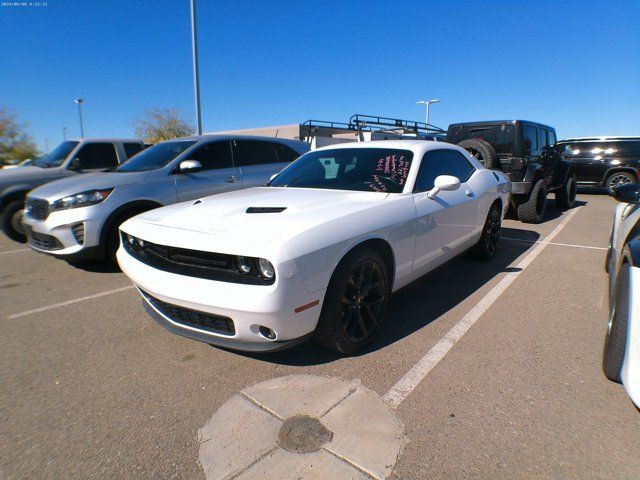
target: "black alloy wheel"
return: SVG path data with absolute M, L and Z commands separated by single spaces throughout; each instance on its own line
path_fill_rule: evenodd
M 622 185 L 631 184 L 636 184 L 637 182 L 636 178 L 632 174 L 628 172 L 620 171 L 622 172 L 616 172 L 612 174 L 607 178 L 606 183 L 606 187 L 609 194 L 613 194 L 614 190 L 618 187 Z
M 368 258 L 355 266 L 349 275 L 343 292 L 340 313 L 340 317 L 344 334 L 348 340 L 354 343 L 367 342 L 376 330 L 382 319 L 386 302 L 386 288 L 385 275 L 378 263 Z
M 343 354 L 352 355 L 366 347 L 372 340 L 380 329 L 385 316 L 391 288 L 388 267 L 381 254 L 377 250 L 365 247 L 353 250 L 342 259 L 334 271 L 328 286 L 319 319 L 314 334 L 314 340 L 323 347 Z
M 487 233 L 485 241 L 487 252 L 490 258 L 494 256 L 499 246 L 501 233 L 501 221 L 499 208 L 493 207 L 489 215 L 487 221 Z
M 487 216 L 480 240 L 477 243 L 473 251 L 474 255 L 479 259 L 486 260 L 491 260 L 495 255 L 499 247 L 501 234 L 501 211 L 498 204 L 494 204 L 491 208 Z

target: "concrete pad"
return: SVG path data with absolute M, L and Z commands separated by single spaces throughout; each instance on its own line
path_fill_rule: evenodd
M 390 475 L 405 442 L 402 426 L 390 407 L 375 393 L 361 387 L 321 419 L 334 434 L 332 440 L 323 447 L 327 450 L 357 466 L 362 470 L 379 479 L 383 479 Z
M 239 472 L 250 465 L 263 455 L 277 446 L 277 436 L 281 425 L 280 421 L 239 395 L 235 395 L 218 410 L 198 433 L 198 439 L 200 443 L 199 458 L 208 480 L 222 479 Z
M 305 454 L 292 453 L 280 448 L 266 456 L 236 478 L 240 480 L 265 480 L 270 479 L 285 480 L 292 479 L 333 480 L 337 479 L 344 480 L 365 480 L 370 478 L 356 469 L 325 451 L 321 450 Z
M 322 377 L 310 375 L 293 375 L 272 379 L 244 389 L 242 393 L 275 414 L 282 419 L 286 419 L 295 415 L 307 415 L 315 417 L 321 417 L 328 411 L 357 388 L 358 383 L 335 378 Z

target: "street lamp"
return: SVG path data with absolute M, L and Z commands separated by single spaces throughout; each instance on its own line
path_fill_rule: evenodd
M 437 99 L 434 99 L 430 100 L 422 100 L 417 102 L 417 104 L 424 104 L 426 108 L 426 122 L 428 128 L 429 126 L 429 106 L 434 103 L 438 103 L 441 102 Z
M 193 67 L 194 85 L 195 97 L 196 119 L 196 130 L 198 135 L 202 134 L 200 99 L 199 74 L 198 56 L 197 37 L 196 12 L 196 7 L 195 0 L 190 0 L 191 25 L 192 43 L 192 55 Z
M 73 101 L 78 104 L 79 116 L 80 126 L 81 138 L 85 137 L 84 136 L 83 119 L 82 114 L 82 110 L 81 106 L 84 100 L 81 98 L 77 98 Z

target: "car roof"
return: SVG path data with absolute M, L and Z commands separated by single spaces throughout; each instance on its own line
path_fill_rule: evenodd
M 380 140 L 356 142 L 348 142 L 330 145 L 316 149 L 315 151 L 320 151 L 337 149 L 354 148 L 364 149 L 369 148 L 375 148 L 398 149 L 411 150 L 415 152 L 424 152 L 428 150 L 443 148 L 451 149 L 459 151 L 465 151 L 456 145 L 442 141 L 422 140 L 410 140 Z
M 640 137 L 636 136 L 594 136 L 590 137 L 576 137 L 560 140 L 556 143 L 577 142 L 586 142 L 617 141 L 640 141 Z
M 493 120 L 485 121 L 465 122 L 455 123 L 450 125 L 450 127 L 458 126 L 487 125 L 487 126 L 494 125 L 499 125 L 507 123 L 514 124 L 519 122 L 524 123 L 531 124 L 555 130 L 555 128 L 548 125 L 533 121 L 527 120 L 517 119 L 519 120 Z
M 197 141 L 214 140 L 231 140 L 236 139 L 265 141 L 296 144 L 307 144 L 304 142 L 299 140 L 287 139 L 275 137 L 231 134 L 204 134 L 202 135 L 196 135 L 188 136 L 172 139 L 166 141 L 179 140 L 193 140 Z
M 86 137 L 82 138 L 70 138 L 65 141 L 88 142 L 128 142 L 143 143 L 143 141 L 139 139 L 135 138 L 125 138 L 91 137 L 89 138 Z

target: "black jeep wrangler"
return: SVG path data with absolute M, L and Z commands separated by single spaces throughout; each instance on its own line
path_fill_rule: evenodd
M 554 146 L 556 142 L 556 133 L 554 128 L 533 122 L 520 120 L 500 121 L 468 122 L 449 125 L 445 141 L 461 146 L 466 149 L 482 164 L 488 168 L 501 170 L 508 175 L 512 183 L 511 209 L 523 223 L 538 223 L 543 220 L 546 206 L 546 197 L 549 192 L 554 192 L 556 203 L 560 209 L 573 208 L 577 189 L 575 177 L 570 162 L 566 162 Z

